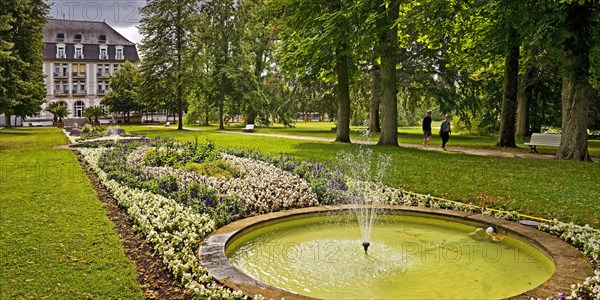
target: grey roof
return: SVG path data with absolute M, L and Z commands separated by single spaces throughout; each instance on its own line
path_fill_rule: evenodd
M 99 39 L 100 35 L 105 35 L 107 41 L 102 44 L 112 45 L 136 45 L 128 40 L 112 28 L 111 26 L 104 22 L 92 21 L 69 20 L 53 19 L 49 19 L 44 28 L 44 41 L 47 43 L 69 43 L 92 44 L 99 44 Z M 57 40 L 57 33 L 64 33 L 64 41 Z M 76 41 L 75 39 L 75 34 L 82 34 L 82 41 Z
M 44 34 L 45 48 L 43 52 L 45 60 L 72 60 L 75 52 L 75 45 L 79 44 L 83 45 L 84 55 L 86 61 L 94 60 L 103 61 L 105 60 L 99 60 L 100 45 L 107 45 L 108 54 L 109 60 L 113 60 L 116 52 L 116 46 L 123 46 L 123 50 L 124 60 L 128 60 L 133 62 L 140 61 L 135 44 L 128 40 L 116 31 L 109 25 L 104 22 L 88 21 L 49 19 L 44 28 Z M 66 57 L 63 59 L 56 59 L 57 43 L 65 44 L 65 51 Z M 58 33 L 64 33 L 64 40 L 57 39 Z M 75 41 L 75 34 L 81 34 L 81 41 Z M 105 42 L 99 40 L 101 35 L 106 38 Z

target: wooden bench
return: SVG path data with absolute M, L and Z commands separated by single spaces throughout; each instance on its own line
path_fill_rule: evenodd
M 537 153 L 536 146 L 552 146 L 556 147 L 560 146 L 561 138 L 561 134 L 551 134 L 537 133 L 533 133 L 531 137 L 530 142 L 526 143 L 524 143 L 524 145 L 528 145 L 530 148 L 529 154 L 533 152 Z
M 166 122 L 164 126 L 167 127 L 171 126 L 170 125 L 170 122 Z
M 244 127 L 246 128 L 243 128 L 243 132 L 253 132 L 254 126 L 254 124 L 248 124 Z

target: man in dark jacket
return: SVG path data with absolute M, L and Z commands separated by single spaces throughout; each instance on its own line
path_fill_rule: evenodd
M 427 146 L 432 137 L 432 132 L 431 125 L 432 121 L 431 116 L 432 112 L 430 109 L 428 112 L 427 110 L 427 114 L 428 115 L 423 118 L 422 127 L 424 136 L 423 145 L 424 148 L 427 149 Z

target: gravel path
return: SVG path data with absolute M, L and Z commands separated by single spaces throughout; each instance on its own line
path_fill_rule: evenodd
M 483 156 L 527 158 L 532 158 L 553 159 L 553 155 L 533 153 L 516 152 L 509 149 L 505 150 L 499 149 L 483 149 L 447 146 L 447 152 L 452 152 Z M 238 134 L 280 138 L 315 141 L 330 142 L 334 142 L 334 139 L 315 137 L 271 134 L 257 133 L 247 133 L 235 131 L 223 131 L 219 130 L 218 133 Z M 410 144 L 401 144 L 398 146 L 405 148 L 412 148 L 421 149 L 424 151 L 442 151 L 444 150 L 437 146 L 431 146 L 426 149 L 423 149 L 422 145 Z M 377 143 L 373 141 L 353 141 L 352 143 L 357 144 L 374 145 Z M 189 130 L 202 131 L 198 128 L 183 128 Z

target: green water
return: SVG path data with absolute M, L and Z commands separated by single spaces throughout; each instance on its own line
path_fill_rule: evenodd
M 500 242 L 469 234 L 475 227 L 445 220 L 410 216 L 398 216 L 390 215 L 379 217 L 373 229 L 371 246 L 367 255 L 363 251 L 360 232 L 355 219 L 351 216 L 315 217 L 281 223 L 253 231 L 237 239 L 226 249 L 226 253 L 232 263 L 243 272 L 267 284 L 308 296 L 329 299 L 441 299 L 484 299 L 510 297 L 532 289 L 549 279 L 556 269 L 549 258 L 532 247 L 516 239 L 506 237 Z

